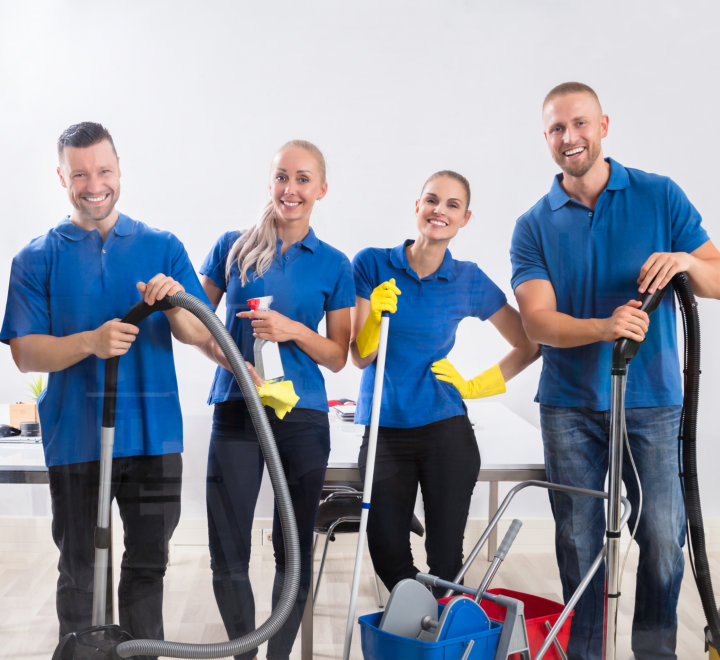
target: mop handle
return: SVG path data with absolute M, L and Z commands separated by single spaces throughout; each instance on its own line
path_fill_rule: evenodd
M 478 589 L 450 581 L 425 573 L 417 573 L 415 577 L 417 581 L 432 587 L 437 587 L 454 591 L 472 596 L 476 596 L 478 593 Z M 482 596 L 494 601 L 496 597 L 492 594 L 482 594 Z
M 383 312 L 381 317 L 380 334 L 378 347 L 368 442 L 365 476 L 363 487 L 363 497 L 356 552 L 352 588 L 347 620 L 343 659 L 348 660 L 352 641 L 353 630 L 355 623 L 355 615 L 362 561 L 363 557 L 368 516 L 371 504 L 371 496 L 374 473 L 375 460 L 383 384 L 389 321 L 389 312 Z
M 522 525 L 520 520 L 514 519 L 511 524 L 494 556 L 494 560 L 485 575 L 478 589 L 442 579 L 435 576 L 424 573 L 418 573 L 415 579 L 420 582 L 431 586 L 443 588 L 470 595 L 475 597 L 475 602 L 479 603 L 484 598 L 495 601 L 495 595 L 486 592 L 486 589 L 492 579 L 500 564 L 506 556 Z
M 523 523 L 518 519 L 513 519 L 511 524 L 495 554 L 493 559 L 488 569 L 479 586 L 475 600 L 479 603 L 483 595 L 498 569 L 500 565 L 505 558 L 517 535 Z

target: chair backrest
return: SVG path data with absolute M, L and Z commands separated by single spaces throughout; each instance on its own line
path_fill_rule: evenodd
M 362 504 L 362 493 L 357 492 L 353 493 L 336 491 L 328 495 L 319 505 L 314 531 L 318 533 L 326 533 L 334 525 L 333 533 L 358 533 Z
M 351 484 L 329 485 L 323 488 L 322 498 L 319 505 L 314 531 L 318 533 L 326 533 L 336 523 L 332 533 L 358 533 L 362 506 L 362 491 Z M 419 536 L 424 536 L 424 526 L 414 514 L 411 523 L 411 531 Z

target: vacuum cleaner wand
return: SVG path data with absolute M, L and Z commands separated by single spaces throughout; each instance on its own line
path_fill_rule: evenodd
M 106 565 L 94 572 L 98 581 L 94 587 L 93 626 L 87 630 L 66 635 L 55 650 L 52 660 L 114 660 L 136 656 L 155 656 L 185 658 L 223 658 L 241 654 L 254 648 L 268 639 L 278 631 L 291 613 L 299 591 L 300 573 L 300 554 L 297 528 L 287 483 L 280 458 L 264 408 L 243 358 L 235 342 L 213 310 L 197 298 L 185 292 L 179 292 L 150 307 L 141 301 L 131 309 L 121 321 L 137 324 L 154 312 L 180 307 L 194 314 L 208 329 L 227 358 L 246 402 L 264 456 L 275 495 L 286 551 L 286 570 L 285 579 L 278 603 L 267 620 L 256 629 L 238 639 L 214 644 L 192 644 L 152 640 L 133 640 L 116 625 L 103 625 L 106 608 L 105 602 L 107 570 L 107 559 L 109 535 L 110 489 L 114 432 L 118 358 L 112 358 L 106 362 L 105 389 L 103 405 L 101 473 L 97 539 L 105 546 L 95 549 Z
M 615 370 L 619 370 L 617 376 L 622 373 L 626 373 L 626 366 L 632 359 L 636 355 L 641 343 L 628 338 L 623 337 L 615 341 L 613 349 L 612 364 L 612 369 L 611 373 L 616 374 Z M 665 294 L 666 288 L 661 288 L 652 293 L 646 292 L 640 296 L 641 305 L 640 310 L 645 312 L 649 315 L 656 310 Z
M 620 551 L 621 517 L 620 507 L 622 483 L 623 441 L 625 434 L 625 387 L 627 379 L 627 366 L 639 349 L 641 343 L 624 337 L 614 341 L 611 368 L 611 400 L 608 467 L 608 495 L 606 541 L 605 617 L 604 622 L 603 656 L 606 660 L 615 659 L 620 573 Z M 652 293 L 647 292 L 641 296 L 641 310 L 649 314 L 656 310 L 665 293 L 665 287 Z

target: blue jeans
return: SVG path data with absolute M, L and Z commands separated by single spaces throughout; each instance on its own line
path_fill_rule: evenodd
M 215 405 L 207 469 L 207 506 L 211 565 L 215 598 L 230 640 L 237 638 L 255 629 L 255 610 L 253 592 L 248 573 L 251 548 L 251 534 L 254 512 L 263 474 L 264 462 L 262 451 L 245 403 L 240 400 Z M 301 576 L 298 596 L 289 618 L 268 643 L 267 658 L 271 660 L 288 660 L 301 622 L 310 584 L 313 529 L 322 490 L 330 445 L 328 414 L 318 411 L 295 409 L 280 422 L 271 410 L 269 418 L 287 480 L 298 529 L 301 565 Z M 272 537 L 276 568 L 272 591 L 272 607 L 277 606 L 285 575 L 285 551 L 278 512 L 275 507 Z M 256 649 L 234 657 L 240 660 L 252 659 L 257 653 Z
M 681 410 L 679 406 L 626 409 L 626 422 L 628 437 L 642 487 L 642 508 L 636 539 L 640 550 L 632 631 L 632 650 L 638 660 L 675 658 L 677 621 L 676 608 L 684 569 L 685 513 L 678 472 L 678 433 Z M 548 481 L 604 491 L 608 464 L 610 412 L 578 408 L 566 408 L 541 405 L 540 414 Z M 556 525 L 556 553 L 565 602 L 569 599 L 602 547 L 606 525 L 604 501 L 591 497 L 550 492 L 550 501 Z M 571 660 L 593 660 L 602 658 L 604 602 L 604 574 L 598 571 L 575 608 L 567 654 Z M 639 506 L 639 490 L 624 446 L 623 479 L 632 510 L 629 525 L 634 528 Z

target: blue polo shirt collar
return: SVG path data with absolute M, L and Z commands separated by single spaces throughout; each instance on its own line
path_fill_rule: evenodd
M 295 244 L 308 250 L 314 253 L 319 245 L 320 241 L 315 234 L 312 228 L 310 227 L 308 232 L 305 237 Z M 279 237 L 276 242 L 277 252 L 279 255 L 283 244 L 282 240 Z
M 57 232 L 69 240 L 78 241 L 82 240 L 95 230 L 89 231 L 82 228 L 72 222 L 68 215 L 56 227 Z M 133 230 L 133 221 L 127 216 L 123 214 L 119 214 L 118 219 L 112 230 L 115 235 L 120 236 L 126 236 L 131 234 Z
M 622 165 L 610 158 L 605 159 L 610 165 L 610 176 L 605 188 L 605 190 L 618 190 L 626 188 L 629 184 L 629 177 L 627 171 Z M 550 192 L 548 194 L 548 200 L 552 210 L 556 211 L 567 203 L 574 200 L 567 195 L 561 184 L 563 173 L 558 173 L 553 181 Z
M 419 280 L 419 278 L 408 262 L 405 248 L 415 242 L 411 239 L 407 239 L 404 243 L 393 248 L 390 253 L 390 261 L 393 266 L 406 272 L 415 278 Z M 448 248 L 446 249 L 443 261 L 439 269 L 425 279 L 439 279 L 447 281 L 453 281 L 456 276 L 452 256 Z

